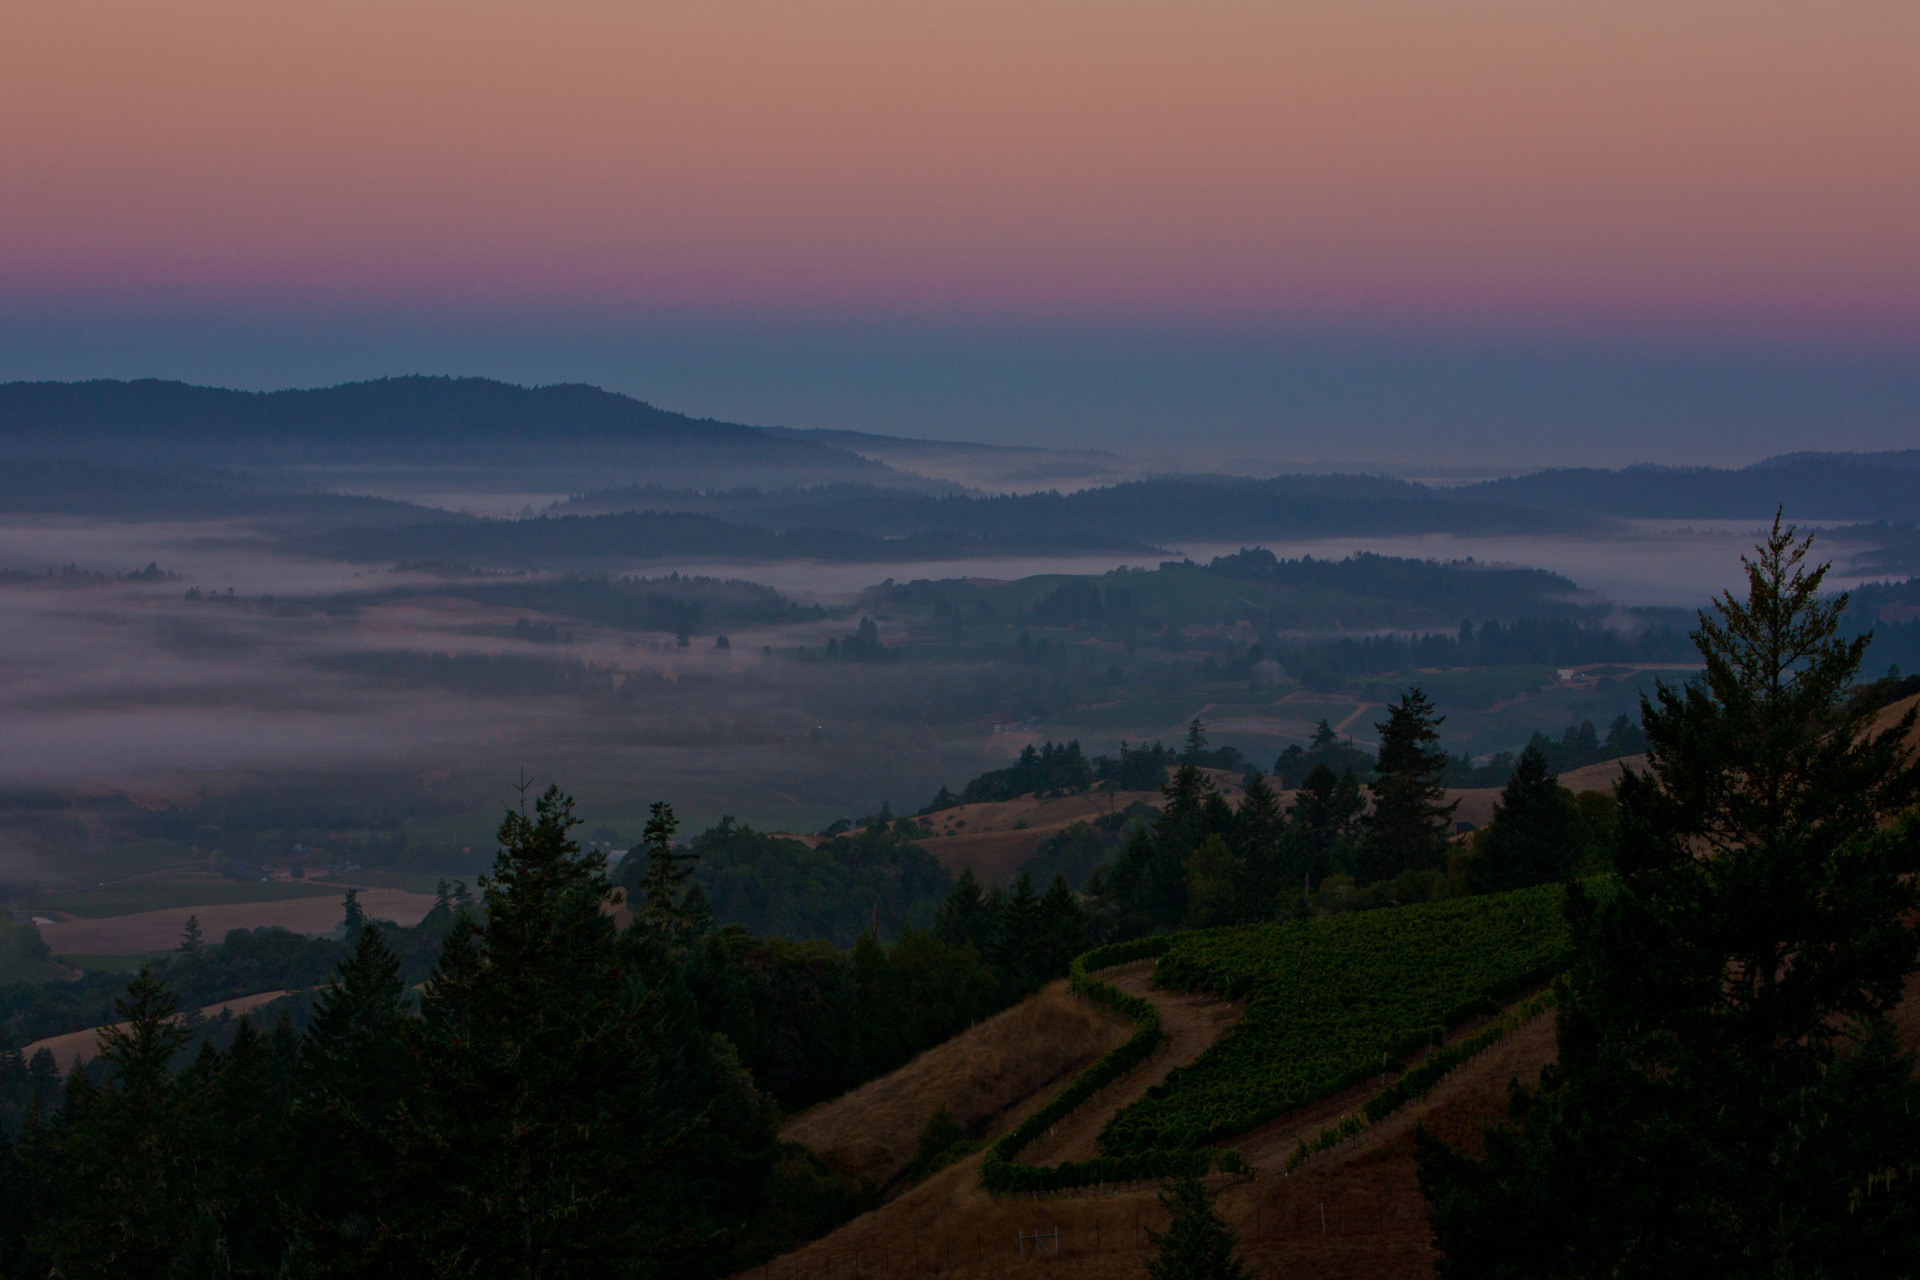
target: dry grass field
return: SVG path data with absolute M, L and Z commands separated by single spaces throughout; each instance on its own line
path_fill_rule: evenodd
M 69 918 L 38 926 L 42 937 L 55 955 L 124 955 L 167 950 L 179 943 L 188 915 L 196 915 L 207 940 L 218 941 L 234 928 L 282 927 L 297 933 L 326 934 L 342 921 L 342 903 L 337 895 L 262 902 L 187 906 L 100 918 Z M 362 889 L 357 900 L 369 916 L 409 926 L 417 924 L 433 906 L 434 896 L 395 889 Z
M 938 1108 L 945 1106 L 973 1138 L 998 1136 L 1033 1104 L 1063 1086 L 1074 1074 L 1129 1037 L 1131 1026 L 1106 1008 L 1072 995 L 1060 980 L 1020 1004 L 923 1053 L 898 1070 L 797 1116 L 785 1126 L 781 1136 L 826 1156 L 848 1172 L 884 1188 L 914 1156 L 919 1133 Z
M 1365 1100 L 1372 1084 L 1317 1103 L 1232 1140 L 1257 1168 L 1259 1177 L 1215 1176 L 1219 1213 L 1238 1231 L 1255 1276 L 1292 1277 L 1430 1278 L 1434 1260 L 1412 1161 L 1412 1128 L 1421 1122 L 1451 1141 L 1471 1146 L 1485 1121 L 1503 1113 L 1508 1079 L 1532 1080 L 1554 1051 L 1551 1015 L 1536 1020 L 1455 1073 L 1417 1104 L 1288 1175 L 1284 1163 L 1298 1141 Z M 1135 1184 L 1040 1198 L 995 1198 L 978 1188 L 978 1155 L 937 1173 L 838 1231 L 754 1272 L 774 1278 L 931 1276 L 984 1280 L 1039 1266 L 1056 1275 L 1101 1280 L 1140 1276 L 1150 1252 L 1145 1230 L 1166 1225 L 1155 1187 Z M 1229 1004 L 1150 990 L 1142 967 L 1114 976 L 1158 1003 L 1176 1042 L 1096 1099 L 1028 1152 L 1036 1160 L 1080 1155 L 1109 1116 L 1229 1027 L 1235 1010 Z M 1180 1045 L 1182 1027 L 1193 1031 L 1186 1045 Z
M 84 1064 L 98 1055 L 99 1037 L 104 1028 L 92 1028 L 47 1038 L 27 1045 L 22 1054 L 29 1059 L 42 1048 L 49 1049 L 63 1074 L 77 1062 Z M 225 1010 L 237 1017 L 290 993 L 282 990 L 259 993 L 204 1007 L 201 1011 L 205 1017 L 214 1018 Z

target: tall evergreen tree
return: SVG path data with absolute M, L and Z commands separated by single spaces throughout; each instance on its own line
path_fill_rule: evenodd
M 1805 566 L 1809 546 L 1778 522 L 1747 568 L 1747 598 L 1724 595 L 1694 635 L 1706 667 L 1700 680 L 1642 702 L 1649 766 L 1621 778 L 1616 885 L 1600 896 L 1569 886 L 1576 963 L 1558 985 L 1558 1059 L 1531 1093 L 1514 1085 L 1514 1121 L 1487 1132 L 1485 1160 L 1470 1159 L 1422 1135 L 1419 1166 L 1446 1277 L 1677 1276 L 1894 1276 L 1920 1272 L 1920 1096 L 1890 1020 L 1920 959 L 1914 912 L 1920 905 L 1920 820 L 1906 811 L 1920 795 L 1920 768 L 1904 745 L 1914 717 L 1877 736 L 1867 729 L 1872 712 L 1845 703 L 1868 640 L 1838 638 L 1846 597 L 1818 599 L 1825 568 Z
M 951 946 L 972 949 L 984 958 L 994 948 L 997 923 L 971 867 L 964 867 L 938 910 L 933 930 L 936 937 Z
M 1389 720 L 1375 725 L 1381 736 L 1372 790 L 1373 808 L 1366 821 L 1366 869 L 1370 878 L 1388 878 L 1407 868 L 1437 869 L 1444 865 L 1451 816 L 1457 805 L 1445 803 L 1441 779 L 1449 760 L 1446 752 L 1438 747 L 1440 718 L 1424 692 L 1416 686 L 1405 693 L 1389 711 Z
M 1036 962 L 1043 980 L 1065 975 L 1071 962 L 1086 946 L 1086 916 L 1078 897 L 1071 888 L 1064 874 L 1057 871 L 1045 894 L 1041 897 L 1037 911 L 1038 941 L 1036 948 Z
M 1239 1253 L 1237 1234 L 1216 1216 L 1212 1197 L 1199 1177 L 1186 1177 L 1160 1192 L 1160 1201 L 1171 1217 L 1166 1233 L 1147 1231 L 1157 1255 L 1148 1264 L 1148 1280 L 1250 1280 L 1251 1273 Z
M 1477 841 L 1478 854 L 1475 877 L 1479 887 L 1497 892 L 1563 879 L 1571 870 L 1578 839 L 1578 820 L 1571 797 L 1559 786 L 1557 777 L 1549 771 L 1545 753 L 1536 745 L 1530 745 L 1519 755 L 1483 837 Z
M 1241 863 L 1241 883 L 1237 888 L 1243 902 L 1243 918 L 1264 919 L 1274 914 L 1281 894 L 1286 889 L 1283 844 L 1287 817 L 1277 796 L 1265 775 L 1254 769 L 1246 777 L 1242 800 L 1234 818 L 1232 846 Z
M 397 1125 L 406 1186 L 414 1192 L 405 1233 L 428 1272 L 481 1276 L 652 1275 L 725 1257 L 760 1198 L 773 1152 L 773 1108 L 755 1089 L 727 1046 L 701 1030 L 683 978 L 682 952 L 665 931 L 643 919 L 617 933 L 603 856 L 572 840 L 572 801 L 551 787 L 533 806 L 505 815 L 493 874 L 483 880 L 484 924 L 462 919 L 450 934 L 409 1035 L 423 1074 L 416 1104 Z
M 1337 774 L 1323 762 L 1315 765 L 1294 797 L 1283 836 L 1280 875 L 1283 885 L 1281 901 L 1293 903 L 1296 890 L 1305 898 L 1312 885 L 1341 868 L 1357 862 L 1357 850 L 1363 831 L 1365 801 L 1358 779 L 1350 768 Z
M 227 1263 L 234 1276 L 276 1277 L 298 1269 L 294 1243 L 300 1232 L 293 1203 L 301 1190 L 297 1173 L 305 1162 L 319 1162 L 321 1153 L 298 1142 L 291 1124 L 295 1062 L 292 1052 L 280 1052 L 272 1038 L 258 1034 L 249 1019 L 242 1016 L 225 1055 L 205 1054 L 210 1071 L 205 1084 L 204 1117 L 199 1140 L 205 1144 L 211 1202 L 217 1205 Z M 339 1169 L 327 1166 L 327 1176 L 338 1176 Z
M 674 937 L 683 932 L 687 923 L 682 910 L 682 901 L 695 857 L 676 849 L 673 839 L 678 827 L 678 819 L 666 802 L 655 802 L 643 831 L 642 845 L 646 858 L 644 877 L 640 884 L 642 899 L 635 912 L 636 918 L 655 930 Z
M 96 1085 L 77 1070 L 69 1079 L 66 1115 L 55 1134 L 54 1213 L 34 1242 L 60 1275 L 73 1278 L 169 1275 L 203 1224 L 204 1197 L 202 1156 L 195 1141 L 195 1091 L 175 1079 L 169 1065 L 187 1041 L 172 993 L 145 963 L 114 1006 L 120 1022 L 100 1032 L 100 1054 L 112 1076 L 106 1085 Z
M 1031 874 L 1023 869 L 1016 877 L 1007 895 L 1001 917 L 997 944 L 991 955 L 992 961 L 1006 972 L 1017 990 L 1023 991 L 1033 988 L 1050 975 L 1043 972 L 1042 951 L 1043 946 L 1041 900 L 1033 885 Z
M 294 1127 L 307 1158 L 301 1228 L 338 1267 L 357 1274 L 397 1274 L 407 1269 L 406 1249 L 393 1239 L 406 1211 L 391 1130 L 419 1081 L 409 1046 L 399 961 L 377 927 L 359 930 L 352 953 L 318 999 L 300 1049 L 302 1097 Z

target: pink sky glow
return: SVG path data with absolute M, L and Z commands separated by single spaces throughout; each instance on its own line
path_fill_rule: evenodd
M 273 308 L 347 301 L 404 305 L 692 308 L 1113 316 L 1196 315 L 1630 324 L 1908 342 L 1920 337 L 1920 10 L 1908 0 L 1558 0 L 924 0 L 688 0 L 682 3 L 311 0 L 14 0 L 0 50 L 0 290 L 56 301 L 185 297 Z

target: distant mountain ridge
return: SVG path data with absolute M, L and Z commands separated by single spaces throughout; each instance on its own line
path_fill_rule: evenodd
M 322 388 L 251 392 L 164 380 L 0 383 L 0 453 L 64 455 L 102 462 L 142 459 L 274 467 L 391 461 L 417 465 L 576 467 L 613 463 L 617 471 L 668 471 L 697 481 L 816 483 L 829 480 L 883 481 L 897 474 L 885 465 L 823 442 L 791 438 L 750 426 L 684 415 L 581 383 L 527 387 L 486 379 L 412 375 Z
M 131 435 L 186 433 L 209 438 L 241 439 L 327 432 L 342 436 L 386 436 L 397 431 L 416 437 L 535 439 L 557 427 L 588 436 L 618 439 L 646 438 L 709 442 L 761 442 L 777 438 L 755 427 L 691 417 L 581 383 L 526 387 L 487 379 L 411 375 L 317 388 L 254 392 L 164 380 L 0 383 L 0 434 L 44 433 L 55 437 L 95 432 Z
M 1801 454 L 1777 456 L 1741 469 L 1639 466 L 1620 469 L 1559 468 L 1439 490 L 1439 495 L 1453 501 L 1491 503 L 1614 518 L 1767 518 L 1783 507 L 1788 520 L 1910 521 L 1920 517 L 1920 450 L 1878 454 Z

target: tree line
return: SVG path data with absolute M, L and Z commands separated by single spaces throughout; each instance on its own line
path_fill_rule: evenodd
M 931 929 L 904 928 L 890 946 L 867 929 L 849 951 L 718 927 L 670 808 L 658 805 L 618 884 L 601 854 L 576 842 L 571 801 L 555 788 L 502 819 L 496 863 L 475 900 L 443 891 L 431 930 L 400 930 L 365 919 L 349 897 L 344 943 L 240 935 L 213 949 L 192 932 L 166 966 L 145 965 L 119 996 L 96 1063 L 59 1081 L 0 1049 L 0 1085 L 25 1080 L 0 1139 L 0 1275 L 724 1275 L 820 1233 L 873 1203 L 874 1191 L 776 1137 L 781 1114 L 842 1093 L 1020 998 L 1064 969 L 1086 940 L 1079 902 L 1062 880 L 1039 893 L 1029 880 L 985 891 L 967 874 L 940 900 Z M 311 999 L 304 1030 L 289 1016 L 265 1031 L 242 1017 L 215 1038 L 180 1012 L 176 983 L 196 998 L 229 985 L 262 948 L 334 950 L 335 974 Z

